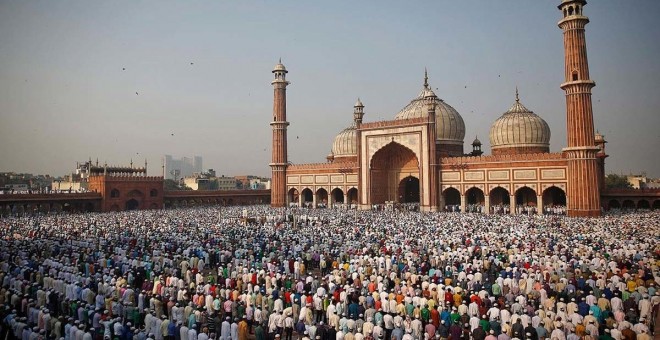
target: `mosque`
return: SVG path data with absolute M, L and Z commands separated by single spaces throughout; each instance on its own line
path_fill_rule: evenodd
M 562 0 L 559 6 L 562 16 L 558 24 L 564 35 L 565 81 L 559 86 L 566 92 L 567 145 L 561 152 L 551 153 L 549 146 L 551 132 L 547 123 L 538 115 L 523 105 L 516 90 L 515 102 L 491 125 L 489 139 L 492 155 L 482 155 L 480 140 L 474 139 L 470 154 L 464 154 L 465 124 L 459 112 L 433 92 L 425 75 L 421 91 L 389 121 L 364 122 L 364 104 L 358 99 L 353 108 L 353 122 L 336 136 L 326 163 L 310 164 L 292 164 L 288 162 L 286 106 L 287 70 L 280 60 L 273 70 L 274 99 L 272 128 L 273 136 L 271 206 L 281 207 L 293 204 L 319 207 L 334 205 L 352 206 L 358 209 L 370 209 L 374 206 L 402 203 L 418 203 L 421 211 L 442 211 L 448 209 L 494 213 L 542 212 L 544 207 L 564 206 L 569 216 L 599 216 L 601 212 L 601 194 L 604 184 L 605 141 L 602 135 L 595 133 L 590 90 L 596 85 L 590 78 L 586 50 L 585 27 L 589 20 L 583 13 L 584 0 Z

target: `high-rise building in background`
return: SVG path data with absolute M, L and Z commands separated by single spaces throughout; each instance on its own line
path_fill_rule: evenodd
M 164 155 L 163 162 L 164 172 L 163 177 L 166 179 L 178 180 L 185 177 L 191 177 L 195 173 L 201 173 L 203 168 L 203 161 L 201 156 L 194 156 L 193 158 L 187 157 L 183 157 L 178 159 L 174 158 L 170 155 Z

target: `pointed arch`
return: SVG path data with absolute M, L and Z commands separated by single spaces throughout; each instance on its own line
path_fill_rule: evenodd
M 337 187 L 338 188 L 334 188 L 331 192 L 331 195 L 333 199 L 334 202 L 338 204 L 343 204 L 344 202 L 344 193 L 341 188 Z
M 387 201 L 399 201 L 399 186 L 402 179 L 409 177 L 414 177 L 419 179 L 419 160 L 416 154 L 409 148 L 397 142 L 393 141 L 384 146 L 374 153 L 369 162 L 369 169 L 370 173 L 369 177 L 370 201 L 371 204 L 381 204 Z
M 634 201 L 630 200 L 624 200 L 622 204 L 622 208 L 625 209 L 635 209 L 636 205 L 635 205 Z
M 398 187 L 398 203 L 420 203 L 420 182 L 418 178 L 414 176 L 407 176 L 400 181 Z
M 523 186 L 516 190 L 515 197 L 515 204 L 525 206 L 537 206 L 537 196 L 535 190 L 527 186 Z
M 466 212 L 481 212 L 483 211 L 481 207 L 485 205 L 485 197 L 484 192 L 479 188 L 475 186 L 469 188 L 465 193 L 466 204 L 467 204 L 466 208 Z
M 443 190 L 442 194 L 445 207 L 447 211 L 458 211 L 461 203 L 461 196 L 459 190 L 452 187 L 450 187 Z
M 302 203 L 304 204 L 313 202 L 313 195 L 314 195 L 311 189 L 306 187 L 301 191 Z
M 545 189 L 542 194 L 542 201 L 544 206 L 566 206 L 566 194 L 564 190 L 558 187 L 553 185 Z
M 317 207 L 327 207 L 328 201 L 328 193 L 326 189 L 324 188 L 318 188 L 316 192 L 316 203 Z
M 611 209 L 619 209 L 621 208 L 621 204 L 618 200 L 614 199 L 611 199 L 608 203 L 608 208 Z
M 357 204 L 358 202 L 358 189 L 354 187 L 349 188 L 346 195 L 346 203 L 351 204 Z
M 288 196 L 288 200 L 289 204 L 296 204 L 299 202 L 299 198 L 300 194 L 297 188 L 293 187 L 295 188 L 290 188 L 287 194 Z
M 511 204 L 510 199 L 510 195 L 509 191 L 501 186 L 497 186 L 492 189 L 489 193 L 490 206 L 508 206 Z
M 651 207 L 649 201 L 644 199 L 642 199 L 637 202 L 637 209 L 650 209 Z
M 120 191 L 118 189 L 114 188 L 113 188 L 110 193 L 110 197 L 112 198 L 116 198 L 120 197 Z

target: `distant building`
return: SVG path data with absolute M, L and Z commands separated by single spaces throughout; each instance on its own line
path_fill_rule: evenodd
M 147 165 L 145 161 L 145 167 L 133 167 L 132 161 L 130 167 L 110 166 L 105 165 L 101 167 L 97 166 L 90 166 L 88 173 L 88 186 L 90 191 L 96 192 L 101 194 L 101 211 L 143 210 L 148 209 L 163 209 L 163 177 L 147 176 Z
M 214 180 L 217 181 L 217 185 L 218 185 L 217 189 L 220 190 L 236 190 L 237 188 L 237 181 L 235 177 L 225 177 L 224 175 L 220 177 L 215 177 Z
M 271 182 L 269 178 L 258 178 L 254 179 L 251 179 L 249 183 L 250 183 L 250 190 L 269 190 Z
M 210 182 L 209 178 L 200 176 L 198 175 L 199 176 L 185 177 L 183 181 L 185 185 L 193 190 L 209 190 L 210 188 Z
M 36 175 L 23 173 L 19 174 L 12 172 L 0 173 L 0 192 L 36 192 L 48 192 L 51 186 L 53 179 L 50 175 Z
M 163 175 L 165 179 L 170 179 L 177 180 L 179 179 L 193 176 L 194 173 L 202 173 L 203 169 L 203 162 L 201 156 L 194 156 L 193 158 L 187 157 L 183 157 L 179 159 L 175 159 L 170 155 L 165 155 L 163 159 L 164 173 Z
M 628 175 L 627 178 L 628 181 L 634 189 L 653 189 L 660 188 L 660 179 L 654 179 L 648 178 L 646 174 L 642 173 L 637 175 Z

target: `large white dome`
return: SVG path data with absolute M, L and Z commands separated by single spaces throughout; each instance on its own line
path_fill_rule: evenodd
M 463 145 L 463 141 L 465 136 L 465 124 L 460 114 L 451 106 L 439 98 L 435 100 L 436 108 L 436 121 L 437 141 L 446 144 Z M 427 117 L 428 107 L 425 98 L 426 91 L 430 89 L 426 80 L 423 88 L 419 95 L 415 98 L 395 116 L 396 120 L 423 117 Z

